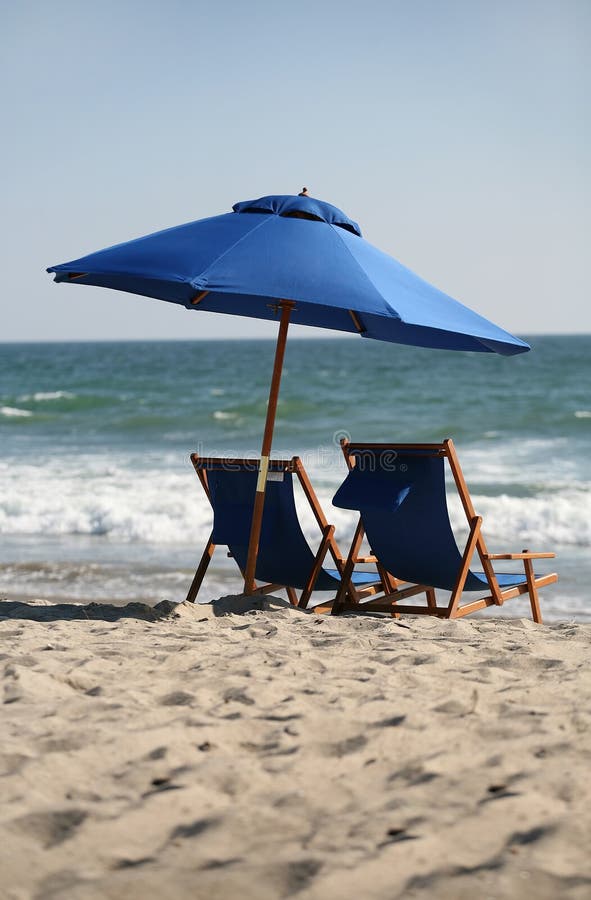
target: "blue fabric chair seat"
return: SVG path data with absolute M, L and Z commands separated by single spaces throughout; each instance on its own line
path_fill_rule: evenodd
M 359 586 L 367 585 L 375 583 L 377 579 L 376 573 L 366 572 L 354 572 L 351 579 L 354 585 Z M 324 573 L 334 579 L 335 585 L 337 587 L 341 584 L 341 577 L 337 569 L 323 569 Z
M 523 583 L 524 579 L 523 572 L 519 573 L 500 573 L 494 572 L 498 583 L 501 588 L 515 586 Z M 485 574 L 482 572 L 471 572 L 472 577 L 480 581 L 480 586 L 475 586 L 472 590 L 479 590 L 483 588 L 488 588 L 488 581 Z

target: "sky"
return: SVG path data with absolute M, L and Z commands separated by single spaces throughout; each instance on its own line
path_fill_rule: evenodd
M 250 337 L 275 335 L 275 324 L 185 310 L 167 303 L 97 288 L 54 284 L 45 267 L 172 225 L 230 211 L 234 202 L 274 193 L 297 193 L 305 184 L 313 196 L 332 202 L 361 224 L 364 237 L 455 298 L 516 334 L 591 332 L 587 258 L 591 232 L 590 97 L 591 2 L 583 0 L 300 0 L 296 3 L 265 0 L 104 0 L 0 1 L 0 108 L 2 112 L 0 254 L 3 276 L 0 294 L 0 341 Z

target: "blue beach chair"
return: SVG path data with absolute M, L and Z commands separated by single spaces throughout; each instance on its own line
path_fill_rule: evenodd
M 554 558 L 555 553 L 489 553 L 481 530 L 482 518 L 476 515 L 452 440 L 448 439 L 440 444 L 371 444 L 340 442 L 350 471 L 333 500 L 334 506 L 359 510 L 361 524 L 354 538 L 342 578 L 342 583 L 332 608 L 333 615 L 348 609 L 427 614 L 447 618 L 460 617 L 492 605 L 501 606 L 507 599 L 528 593 L 534 622 L 542 623 L 537 589 L 557 581 L 557 574 L 534 575 L 532 559 Z M 403 580 L 428 586 L 426 606 L 400 604 L 408 595 L 405 590 L 386 591 L 384 595 L 361 605 L 347 596 L 347 583 L 354 570 L 355 560 L 364 528 L 372 551 L 384 569 Z M 445 468 L 446 459 L 451 470 L 470 529 L 466 547 L 460 552 L 451 526 L 446 501 Z M 523 560 L 524 574 L 495 573 L 493 563 L 498 560 Z M 449 602 L 441 607 L 436 604 L 435 588 L 452 592 Z M 461 603 L 463 592 L 489 591 L 485 597 Z M 475 552 L 479 558 L 483 571 L 473 571 L 470 567 Z
M 341 585 L 340 573 L 344 567 L 344 559 L 334 539 L 334 526 L 328 523 L 300 459 L 294 456 L 291 460 L 270 460 L 267 480 L 264 510 L 255 577 L 263 585 L 257 585 L 256 593 L 269 593 L 285 588 L 291 603 L 302 608 L 307 607 L 312 591 L 331 591 L 334 596 Z M 240 459 L 206 458 L 192 453 L 191 461 L 213 508 L 214 517 L 213 530 L 207 543 L 186 599 L 191 602 L 195 601 L 216 545 L 225 545 L 243 574 L 246 566 L 258 467 L 256 460 Z M 314 554 L 301 528 L 295 504 L 293 475 L 296 475 L 317 521 L 321 537 L 320 545 Z M 355 601 L 383 589 L 378 574 L 350 573 L 348 594 Z M 323 568 L 326 555 L 332 556 L 335 568 Z M 357 557 L 355 562 L 367 562 L 371 559 Z M 295 590 L 301 591 L 299 599 Z

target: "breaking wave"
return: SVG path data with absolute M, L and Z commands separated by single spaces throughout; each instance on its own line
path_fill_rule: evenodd
M 138 469 L 136 459 L 89 456 L 56 457 L 40 465 L 14 460 L 0 463 L 0 533 L 6 535 L 96 535 L 123 542 L 182 543 L 205 543 L 211 528 L 211 508 L 189 464 L 176 457 Z M 529 494 L 501 491 L 497 494 L 481 492 L 475 484 L 472 496 L 477 513 L 484 517 L 485 532 L 489 542 L 501 550 L 514 550 L 530 544 L 532 549 L 554 549 L 555 545 L 591 546 L 591 489 L 588 484 L 571 482 L 529 490 Z M 355 525 L 355 513 L 333 507 L 331 499 L 344 473 L 337 471 L 330 474 L 311 471 L 311 476 L 328 519 L 336 525 L 338 539 L 345 547 Z M 313 541 L 318 534 L 315 520 L 304 499 L 297 497 L 303 528 Z M 449 495 L 451 521 L 461 538 L 466 520 L 456 497 Z
M 30 417 L 34 414 L 29 410 L 6 406 L 2 406 L 0 409 L 0 415 L 8 417 Z

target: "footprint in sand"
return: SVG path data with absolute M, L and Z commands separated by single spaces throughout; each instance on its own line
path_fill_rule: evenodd
M 44 753 L 56 753 L 76 751 L 84 747 L 87 742 L 76 736 L 65 736 L 63 737 L 49 737 L 39 741 L 39 749 Z
M 34 757 L 32 757 L 18 753 L 7 753 L 5 754 L 0 754 L 0 776 L 7 776 L 20 773 L 21 769 Z
M 191 694 L 180 690 L 178 691 L 174 691 L 160 698 L 160 705 L 165 706 L 184 706 L 192 704 L 195 696 Z
M 361 734 L 355 736 L 349 737 L 330 745 L 328 749 L 327 755 L 340 758 L 358 751 L 365 747 L 367 743 L 367 738 Z
M 25 833 L 39 842 L 47 849 L 62 843 L 73 835 L 87 817 L 87 812 L 81 808 L 31 813 L 14 820 L 13 825 L 20 831 Z
M 234 702 L 249 706 L 256 704 L 254 700 L 246 694 L 246 692 L 235 686 L 224 691 L 223 697 L 224 703 Z

